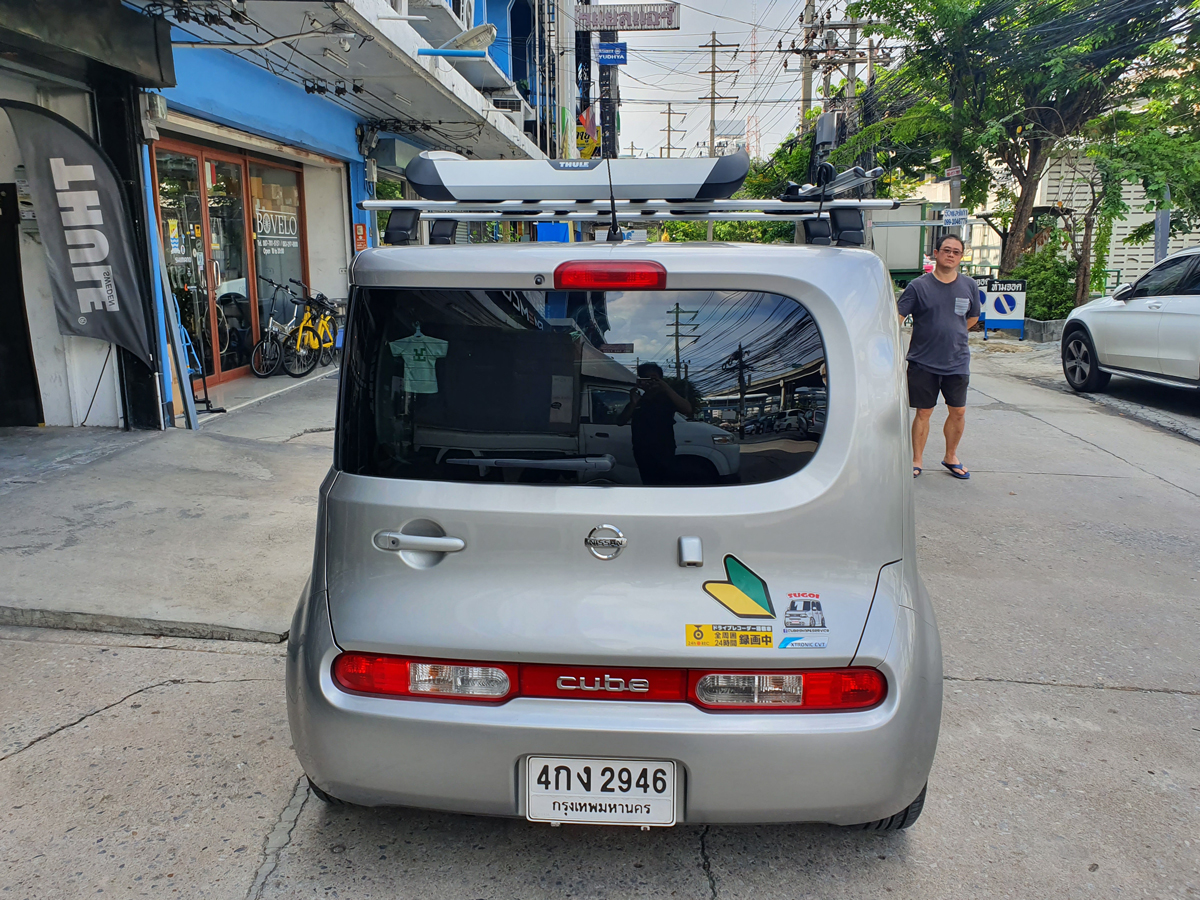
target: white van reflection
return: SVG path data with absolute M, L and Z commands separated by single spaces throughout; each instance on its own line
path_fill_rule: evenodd
M 804 600 L 792 600 L 785 612 L 784 619 L 784 628 L 822 628 L 826 627 L 820 600 Z

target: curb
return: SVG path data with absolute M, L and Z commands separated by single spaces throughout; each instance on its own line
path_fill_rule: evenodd
M 226 408 L 225 415 L 241 410 L 251 408 L 268 400 L 318 381 L 339 375 L 340 371 L 340 365 L 333 365 L 332 370 L 313 377 L 307 377 L 302 380 L 294 380 L 293 383 L 264 395 Z M 211 416 L 204 420 L 200 420 L 198 430 L 203 430 L 204 425 L 210 422 L 219 421 L 219 417 Z
M 211 624 L 170 621 L 90 613 L 21 608 L 0 605 L 0 625 L 184 638 L 268 643 L 275 644 L 287 640 L 288 632 L 279 633 Z

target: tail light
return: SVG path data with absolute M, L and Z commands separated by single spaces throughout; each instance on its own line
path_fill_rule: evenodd
M 736 710 L 821 712 L 865 710 L 879 705 L 887 696 L 888 684 L 882 673 L 871 668 L 715 672 L 707 670 L 653 668 L 581 667 L 566 665 L 491 663 L 415 659 L 348 651 L 335 658 L 331 672 L 338 686 L 348 692 L 413 699 L 432 698 L 498 702 L 520 697 L 590 700 L 689 702 L 707 710 Z
M 333 663 L 333 677 L 340 687 L 347 691 L 388 696 L 494 701 L 507 699 L 513 694 L 517 680 L 517 666 L 501 664 L 482 665 L 406 659 L 400 657 L 349 652 L 338 656 Z
M 665 290 L 667 272 L 661 264 L 653 261 L 633 261 L 599 260 L 595 261 L 573 261 L 561 263 L 554 271 L 554 284 L 556 290 L 604 291 L 609 290 Z
M 689 697 L 700 706 L 711 709 L 788 709 L 804 711 L 841 711 L 866 709 L 876 706 L 885 699 L 887 691 L 886 679 L 878 670 L 869 668 L 849 668 L 762 673 L 715 673 L 691 672 Z

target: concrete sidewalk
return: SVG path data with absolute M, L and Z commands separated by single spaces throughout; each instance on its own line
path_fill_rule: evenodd
M 0 500 L 0 561 L 6 576 L 0 587 L 0 623 L 213 638 L 282 640 L 310 566 L 317 490 L 330 465 L 337 378 L 326 377 L 220 417 L 206 418 L 201 431 L 96 435 L 96 450 L 75 452 L 58 461 L 38 443 L 40 438 L 78 443 L 80 436 L 25 435 L 25 469 L 11 456 Z

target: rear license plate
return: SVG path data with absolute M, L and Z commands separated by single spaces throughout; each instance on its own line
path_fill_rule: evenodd
M 528 757 L 526 773 L 527 820 L 543 822 L 575 822 L 585 824 L 652 826 L 673 826 L 676 821 L 675 788 L 675 765 L 673 761 L 622 759 L 538 757 Z

